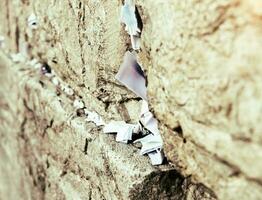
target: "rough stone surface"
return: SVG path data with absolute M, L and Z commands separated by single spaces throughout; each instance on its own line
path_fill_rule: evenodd
M 148 71 L 148 82 L 149 96 L 152 109 L 163 126 L 162 131 L 166 145 L 165 149 L 168 157 L 180 170 L 185 175 L 192 175 L 193 179 L 203 182 L 213 189 L 220 199 L 260 199 L 262 195 L 262 138 L 261 134 L 262 130 L 261 122 L 262 116 L 262 66 L 261 46 L 262 42 L 262 25 L 261 21 L 262 11 L 262 5 L 258 1 L 238 0 L 215 1 L 209 0 L 198 1 L 190 0 L 186 1 L 155 1 L 148 3 L 144 1 L 139 1 L 144 18 L 144 30 L 142 39 L 144 46 L 141 55 L 141 60 Z
M 162 180 L 167 183 L 174 177 L 173 184 L 177 194 L 173 199 L 262 199 L 262 127 L 261 123 L 262 113 L 262 72 L 261 68 L 262 60 L 261 50 L 262 40 L 262 4 L 256 0 L 183 0 L 163 0 L 149 1 L 137 0 L 137 6 L 143 22 L 142 49 L 138 56 L 147 75 L 149 95 L 151 109 L 159 121 L 165 144 L 165 152 L 169 160 L 181 175 L 169 172 L 162 176 Z M 115 81 L 114 77 L 122 60 L 124 53 L 130 46 L 130 42 L 119 21 L 120 8 L 122 1 L 88 0 L 49 1 L 31 0 L 6 0 L 0 2 L 0 35 L 5 35 L 7 48 L 12 52 L 27 52 L 29 58 L 36 58 L 49 64 L 59 77 L 69 84 L 88 104 L 89 108 L 97 111 L 106 119 L 122 119 L 135 122 L 139 111 L 139 99 Z M 1 103 L 1 119 L 4 125 L 1 131 L 1 156 L 6 158 L 9 168 L 1 166 L 3 176 L 12 177 L 17 184 L 22 182 L 19 192 L 10 195 L 24 195 L 25 199 L 42 197 L 50 181 L 54 184 L 44 198 L 56 198 L 48 195 L 58 194 L 68 199 L 91 195 L 94 199 L 108 198 L 98 195 L 122 195 L 127 198 L 128 189 L 116 189 L 119 178 L 115 181 L 101 179 L 96 189 L 92 190 L 92 182 L 80 176 L 93 176 L 94 171 L 87 169 L 88 162 L 81 153 L 75 153 L 75 147 L 82 150 L 85 143 L 85 137 L 79 138 L 75 132 L 80 131 L 77 121 L 70 125 L 55 125 L 55 119 L 51 128 L 47 117 L 59 119 L 59 123 L 67 123 L 68 116 L 61 116 L 61 112 L 68 115 L 69 111 L 54 112 L 53 108 L 50 104 L 52 97 L 46 102 L 45 98 L 40 99 L 36 89 L 31 89 L 29 103 L 39 102 L 33 107 L 16 100 L 25 96 L 23 88 L 9 90 L 13 93 L 7 93 L 7 88 L 17 87 L 20 83 L 11 85 L 11 71 L 5 70 L 1 75 L 1 88 L 5 88 L 0 94 L 7 95 Z M 159 182 L 158 176 L 149 175 L 149 179 L 142 177 L 142 185 L 137 183 L 136 190 L 142 189 L 139 197 L 133 192 L 133 199 L 146 198 L 149 194 L 155 199 L 160 192 L 156 189 L 156 193 L 148 192 L 145 187 L 152 181 Z M 32 31 L 27 26 L 27 17 L 34 12 L 39 19 L 39 29 Z M 111 155 L 110 167 L 114 170 L 126 153 L 124 149 L 122 153 Z M 96 147 L 102 156 L 116 144 L 112 142 L 102 148 Z M 154 174 L 154 170 L 147 164 L 141 164 L 137 174 L 144 168 L 150 174 Z M 87 131 L 91 140 L 98 135 L 97 130 Z M 68 173 L 61 178 L 59 174 L 63 168 L 70 169 Z M 98 137 L 98 146 L 106 143 L 107 139 Z M 122 175 L 130 186 L 132 177 Z M 100 166 L 106 159 L 100 158 L 96 167 Z M 25 106 L 34 111 L 22 113 Z M 13 154 L 8 156 L 8 150 L 12 146 L 14 150 Z M 107 191 L 107 183 L 111 183 L 113 190 Z M 13 155 L 17 161 L 18 165 L 10 160 Z M 21 115 L 16 124 L 13 123 L 17 115 Z M 50 170 L 46 170 L 46 163 L 47 156 Z M 8 98 L 13 99 L 10 104 L 5 103 Z M 31 163 L 38 160 L 34 166 L 30 168 Z M 27 125 L 29 132 L 23 133 Z M 167 174 L 171 179 L 163 179 Z M 79 186 L 79 178 L 84 183 Z M 5 135 L 5 129 L 11 132 Z M 18 136 L 23 139 L 14 140 Z M 79 142 L 69 142 L 74 139 Z M 30 136 L 37 134 L 36 138 Z
M 1 123 L 0 148 L 1 161 L 0 166 L 0 199 L 123 199 L 180 199 L 189 196 L 187 189 L 190 182 L 168 164 L 158 167 L 153 167 L 147 157 L 140 156 L 138 147 L 116 143 L 114 136 L 101 133 L 101 128 L 97 127 L 92 123 L 87 123 L 83 117 L 78 117 L 73 107 L 73 100 L 63 93 L 57 96 L 57 89 L 46 76 L 41 76 L 38 70 L 26 66 L 26 64 L 14 65 L 5 55 L 0 54 L 1 113 L 0 118 Z M 204 193 L 200 196 L 209 195 L 209 189 L 204 186 Z

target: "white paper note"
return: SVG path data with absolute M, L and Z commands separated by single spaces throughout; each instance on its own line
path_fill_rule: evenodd
M 117 133 L 121 128 L 121 127 L 125 126 L 126 122 L 122 121 L 111 121 L 111 122 L 105 125 L 103 129 L 103 132 L 106 133 Z
M 146 82 L 144 76 L 143 72 L 141 68 L 138 64 L 136 60 L 136 56 L 131 53 L 132 52 L 127 51 L 125 54 L 123 63 L 122 63 L 118 72 L 115 78 L 123 84 L 137 95 L 142 98 L 142 99 L 147 100 Z
M 157 150 L 149 153 L 148 154 L 148 155 L 151 161 L 152 165 L 161 165 L 163 163 L 164 157 L 163 151 L 160 149 Z
M 83 101 L 79 99 L 75 99 L 73 103 L 73 106 L 77 109 L 81 109 L 85 107 L 85 105 Z
M 123 121 L 111 121 L 110 123 L 106 124 L 103 130 L 104 133 L 117 133 L 116 138 L 116 140 L 117 142 L 128 143 L 128 141 L 132 140 L 132 137 L 133 131 L 136 127 L 138 125 L 128 124 Z
M 143 155 L 156 150 L 158 149 L 162 149 L 163 143 L 162 139 L 160 135 L 155 135 L 152 134 L 148 135 L 142 138 L 135 141 L 134 142 L 134 143 L 141 142 L 142 146 L 140 153 L 142 155 Z
M 130 35 L 138 35 L 139 32 L 141 32 L 138 27 L 138 25 L 135 13 L 135 5 L 133 1 L 134 0 L 125 0 L 125 2 L 121 9 L 121 15 L 120 20 L 126 25 L 125 29 L 128 33 Z
M 37 29 L 38 25 L 38 21 L 36 16 L 33 12 L 28 18 L 28 20 L 27 20 L 29 28 L 33 29 Z
M 87 114 L 87 116 L 85 120 L 89 122 L 93 122 L 94 123 L 98 126 L 102 126 L 106 124 L 105 123 L 102 118 L 102 117 L 97 114 L 96 112 L 90 111 L 85 110 L 85 114 Z
M 133 126 L 128 124 L 127 124 L 125 126 L 120 129 L 117 133 L 116 140 L 117 142 L 128 143 L 128 141 L 132 140 L 132 132 Z

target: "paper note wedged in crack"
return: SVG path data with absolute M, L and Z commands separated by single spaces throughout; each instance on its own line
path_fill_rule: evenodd
M 147 100 L 146 82 L 144 77 L 143 72 L 141 68 L 137 62 L 136 59 L 135 54 L 134 56 L 131 52 L 127 51 L 125 54 L 123 63 L 122 63 L 118 72 L 115 78 L 127 87 L 137 95 L 142 98 L 142 99 Z

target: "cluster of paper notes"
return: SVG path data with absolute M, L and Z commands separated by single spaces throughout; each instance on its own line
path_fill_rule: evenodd
M 142 69 L 137 60 L 136 53 L 127 51 L 124 56 L 123 62 L 120 67 L 118 72 L 115 77 L 119 81 L 138 96 L 142 98 L 142 103 L 140 116 L 138 116 L 138 124 L 129 124 L 123 121 L 112 121 L 104 126 L 103 133 L 116 133 L 116 141 L 124 143 L 132 142 L 135 143 L 141 142 L 142 146 L 140 153 L 142 155 L 148 155 L 153 165 L 158 165 L 162 164 L 164 158 L 163 149 L 163 142 L 158 129 L 158 123 L 149 109 L 147 99 L 147 95 L 146 80 Z M 141 31 L 138 27 L 138 23 L 136 13 L 136 9 L 135 4 L 133 0 L 125 0 L 124 4 L 121 9 L 121 20 L 125 25 L 125 29 L 130 36 L 131 40 L 132 48 L 136 50 L 140 49 L 140 37 Z M 141 139 L 133 140 L 133 135 L 140 136 Z
M 142 145 L 141 152 L 141 156 L 146 154 L 150 157 L 152 165 L 157 165 L 162 164 L 164 157 L 162 148 L 163 146 L 163 142 L 158 129 L 158 123 L 149 109 L 147 99 L 147 91 L 145 77 L 142 69 L 137 61 L 135 54 L 128 51 L 125 54 L 123 62 L 118 72 L 115 77 L 120 82 L 137 95 L 143 99 L 142 101 L 141 112 L 137 124 L 129 124 L 123 121 L 113 121 L 105 125 L 104 130 L 103 128 L 104 133 L 116 133 L 116 141 L 124 143 L 128 143 L 128 141 L 136 143 L 140 142 Z M 132 139 L 133 134 L 137 134 L 141 132 L 141 138 L 134 141 Z
M 72 104 L 74 108 L 81 111 L 87 122 L 92 122 L 96 124 L 96 126 L 104 126 L 103 131 L 105 133 L 116 133 L 116 142 L 127 143 L 131 142 L 136 143 L 141 143 L 142 147 L 140 153 L 142 155 L 148 155 L 153 165 L 158 165 L 162 164 L 164 158 L 163 149 L 163 142 L 158 129 L 158 122 L 150 111 L 148 106 L 147 95 L 146 80 L 142 69 L 138 62 L 136 53 L 127 51 L 124 56 L 123 62 L 120 67 L 118 72 L 115 77 L 120 82 L 138 96 L 142 98 L 141 112 L 138 118 L 137 124 L 130 124 L 123 121 L 112 121 L 106 124 L 100 115 L 96 112 L 87 110 L 83 101 L 76 96 Z M 126 0 L 121 10 L 121 20 L 125 25 L 125 29 L 131 38 L 132 48 L 137 51 L 140 47 L 140 35 L 141 31 L 138 27 L 138 24 L 136 16 L 136 8 L 133 0 Z M 51 69 L 47 69 L 48 65 L 40 62 L 36 59 L 32 59 L 26 63 L 36 69 L 40 69 L 42 75 L 48 76 L 54 85 L 64 91 L 66 95 L 71 96 L 75 95 L 74 90 L 60 80 Z M 38 25 L 38 20 L 34 13 L 28 17 L 28 27 L 31 29 L 37 29 Z M 24 62 L 26 61 L 26 56 L 21 53 L 11 54 L 10 57 L 15 63 Z M 4 37 L 0 37 L 0 47 L 3 47 L 4 43 Z M 140 138 L 135 141 L 134 138 Z M 136 137 L 132 136 L 136 135 Z

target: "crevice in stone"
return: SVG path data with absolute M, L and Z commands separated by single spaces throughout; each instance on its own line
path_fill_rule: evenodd
M 89 142 L 87 138 L 85 140 L 84 150 L 83 151 L 85 155 L 87 155 L 88 145 Z
M 159 199 L 182 200 L 187 199 L 188 195 L 188 190 L 189 186 L 193 186 L 197 187 L 193 190 L 198 193 L 198 188 L 202 188 L 200 193 L 197 194 L 195 199 L 200 200 L 207 196 L 211 196 L 217 198 L 214 192 L 202 184 L 200 183 L 193 183 L 190 178 L 186 178 L 181 175 L 178 171 L 174 170 L 164 172 L 160 171 L 152 173 L 140 184 L 135 185 L 133 190 L 130 193 L 130 199 L 142 200 L 147 199 L 151 199 L 155 200 Z M 155 184 L 160 185 L 159 189 L 154 187 Z
M 173 131 L 177 133 L 179 137 L 184 138 L 183 135 L 183 130 L 180 124 L 178 126 L 172 129 Z
M 10 0 L 6 0 L 5 3 L 7 9 L 6 12 L 6 17 L 8 25 L 7 26 L 8 29 L 7 34 L 10 39 L 11 37 L 11 24 L 10 20 L 11 22 L 10 16 L 9 1 Z
M 135 8 L 135 13 L 137 21 L 138 27 L 140 29 L 141 33 L 139 34 L 142 34 L 143 28 L 143 24 L 141 16 L 137 7 L 136 5 Z
M 43 138 L 46 134 L 48 129 L 51 128 L 52 128 L 54 120 L 55 119 L 51 119 L 49 123 L 49 124 L 46 125 L 43 130 L 42 136 Z
M 16 18 L 16 22 L 15 35 L 16 50 L 17 54 L 18 53 L 20 48 L 19 47 L 20 32 L 18 24 L 18 18 Z
M 81 7 L 82 3 L 81 0 L 79 4 L 78 21 L 78 42 L 80 46 L 80 53 L 82 65 L 85 66 L 84 54 L 83 45 L 84 45 L 82 40 L 83 40 L 81 31 L 81 27 L 85 27 L 85 7 L 84 5 L 81 11 Z

